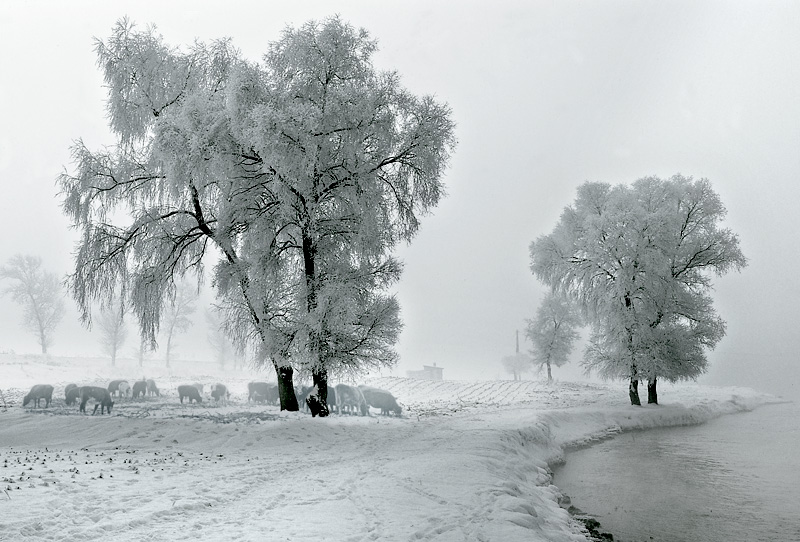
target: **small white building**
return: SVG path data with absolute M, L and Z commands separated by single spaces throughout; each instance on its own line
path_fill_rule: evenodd
M 419 371 L 407 371 L 407 377 L 415 379 L 439 381 L 443 380 L 443 368 L 437 367 L 435 362 L 432 366 L 423 365 L 423 370 Z

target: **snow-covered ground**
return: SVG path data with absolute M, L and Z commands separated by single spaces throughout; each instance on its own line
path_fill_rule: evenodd
M 500 381 L 422 381 L 388 377 L 369 379 L 368 384 L 391 391 L 405 408 L 402 417 L 336 415 L 323 419 L 247 403 L 247 381 L 266 379 L 256 373 L 201 364 L 179 364 L 171 369 L 128 365 L 112 368 L 103 360 L 27 358 L 0 354 L 0 388 L 8 408 L 0 404 L 0 540 L 84 540 L 102 535 L 117 540 L 293 540 L 586 541 L 586 530 L 558 504 L 560 492 L 551 482 L 548 466 L 563 460 L 565 447 L 585 445 L 622 431 L 695 423 L 778 400 L 746 388 L 715 388 L 689 384 L 660 386 L 661 406 L 629 407 L 624 384 L 603 385 Z M 113 378 L 142 378 L 154 378 L 163 392 L 160 398 L 117 400 L 110 416 L 87 416 L 64 404 L 63 388 L 67 383 L 105 385 Z M 232 392 L 230 405 L 179 404 L 176 389 L 178 384 L 224 382 Z M 56 386 L 51 408 L 21 408 L 22 396 L 37 382 Z

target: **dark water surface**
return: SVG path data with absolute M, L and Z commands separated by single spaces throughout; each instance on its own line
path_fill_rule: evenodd
M 626 433 L 591 447 L 567 452 L 566 463 L 554 471 L 554 483 L 570 497 L 574 506 L 597 518 L 604 530 L 623 542 L 663 542 L 800 541 L 800 406 L 793 403 L 762 406 L 751 412 L 725 416 L 697 426 L 659 429 Z

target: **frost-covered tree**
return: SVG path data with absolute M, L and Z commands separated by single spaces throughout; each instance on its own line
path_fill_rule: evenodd
M 170 300 L 164 315 L 164 333 L 166 341 L 165 357 L 166 367 L 170 367 L 170 363 L 171 355 L 175 346 L 174 340 L 179 333 L 186 332 L 192 325 L 191 315 L 196 311 L 196 302 L 198 295 L 195 289 L 189 283 L 181 283 L 175 288 L 174 295 Z
M 640 179 L 631 186 L 588 183 L 582 185 L 572 206 L 566 208 L 553 232 L 534 241 L 530 248 L 532 271 L 541 281 L 580 303 L 594 329 L 584 359 L 587 367 L 607 377 L 623 377 L 630 380 L 629 392 L 631 404 L 639 404 L 638 380 L 648 379 L 648 401 L 657 402 L 656 378 L 663 377 L 670 381 L 695 378 L 707 370 L 706 348 L 713 348 L 724 335 L 724 323 L 715 312 L 710 295 L 712 274 L 718 275 L 745 267 L 746 260 L 739 248 L 738 237 L 728 229 L 719 227 L 727 212 L 707 179 L 696 180 L 678 175 L 666 180 L 654 177 Z
M 144 358 L 153 352 L 152 344 L 145 336 L 140 334 L 139 339 L 139 345 L 133 351 L 133 355 L 138 361 L 139 367 L 143 367 Z
M 218 256 L 213 281 L 231 338 L 251 345 L 277 372 L 282 409 L 297 410 L 292 378 L 295 366 L 311 372 L 319 390 L 326 390 L 327 375 L 395 363 L 393 347 L 400 329 L 398 304 L 388 289 L 398 278 L 402 267 L 390 254 L 398 242 L 414 237 L 421 217 L 437 204 L 443 192 L 441 178 L 455 142 L 449 108 L 429 96 L 417 97 L 401 87 L 397 73 L 376 71 L 371 59 L 377 45 L 365 30 L 355 29 L 336 17 L 288 29 L 270 46 L 261 65 L 245 60 L 226 40 L 195 45 L 186 52 L 166 45 L 152 27 L 140 32 L 123 19 L 107 42 L 97 42 L 98 61 L 109 89 L 108 114 L 117 145 L 101 151 L 90 151 L 79 140 L 72 148 L 77 172 L 60 176 L 64 210 L 83 233 L 69 285 L 87 321 L 92 300 L 109 296 L 114 283 L 126 283 L 132 308 L 144 333 L 153 339 L 161 321 L 165 295 L 186 272 L 201 275 L 206 259 Z
M 538 308 L 535 317 L 531 320 L 527 320 L 526 335 L 532 345 L 531 353 L 534 364 L 547 369 L 548 382 L 552 382 L 552 366 L 560 367 L 567 362 L 575 341 L 579 336 L 577 329 L 582 324 L 576 309 L 572 305 L 564 296 L 551 291 L 546 296 Z
M 100 334 L 100 341 L 104 351 L 111 357 L 111 365 L 115 367 L 117 354 L 127 337 L 127 330 L 124 320 L 125 310 L 124 306 L 119 303 L 115 303 L 109 306 L 101 308 L 99 317 L 97 320 L 98 327 Z
M 13 301 L 21 305 L 23 309 L 23 323 L 24 327 L 36 334 L 42 354 L 47 354 L 47 349 L 52 343 L 52 335 L 56 327 L 63 317 L 64 311 L 64 304 L 60 281 L 56 275 L 43 269 L 41 258 L 28 255 L 14 255 L 0 270 L 0 279 L 6 279 L 10 281 L 3 292 L 10 295 Z
M 225 330 L 224 323 L 217 310 L 205 310 L 205 317 L 208 330 L 207 333 L 207 339 L 216 360 L 220 365 L 224 369 L 227 360 L 232 360 L 234 369 L 237 366 L 236 359 L 239 355 Z
M 521 374 L 531 369 L 532 361 L 530 357 L 525 354 L 520 352 L 519 343 L 519 333 L 517 330 L 516 335 L 516 350 L 514 355 L 505 356 L 501 359 L 501 363 L 506 371 L 512 375 L 515 381 L 523 379 Z

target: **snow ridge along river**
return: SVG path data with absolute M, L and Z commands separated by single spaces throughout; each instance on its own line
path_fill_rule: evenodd
M 589 448 L 567 453 L 568 462 L 554 471 L 554 483 L 570 496 L 574 506 L 593 515 L 621 542 L 643 541 L 674 542 L 693 540 L 708 542 L 748 541 L 757 542 L 800 540 L 800 519 L 796 506 L 800 501 L 800 466 L 797 451 L 800 447 L 800 408 L 793 402 L 762 407 L 742 415 L 721 417 L 702 425 L 627 433 Z
M 111 535 L 117 540 L 294 540 L 587 541 L 587 531 L 557 504 L 561 491 L 553 485 L 549 468 L 564 459 L 564 447 L 591 443 L 627 430 L 693 424 L 772 402 L 775 398 L 742 388 L 716 388 L 693 385 L 662 386 L 663 406 L 635 408 L 628 405 L 625 384 L 600 385 L 530 382 L 430 382 L 388 377 L 369 380 L 369 384 L 390 390 L 404 407 L 403 418 L 372 416 L 333 416 L 320 420 L 303 413 L 281 413 L 277 407 L 247 404 L 246 382 L 265 379 L 256 373 L 193 363 L 165 368 L 145 367 L 147 378 L 154 378 L 163 392 L 160 398 L 118 401 L 111 416 L 84 416 L 62 402 L 65 384 L 104 384 L 115 378 L 141 379 L 142 369 L 132 365 L 113 368 L 98 360 L 39 360 L 0 355 L 0 388 L 10 406 L 0 411 L 0 540 L 61 540 Z M 176 385 L 197 382 L 224 382 L 232 392 L 230 406 L 179 404 Z M 57 399 L 49 409 L 21 408 L 21 396 L 36 383 L 53 383 Z

